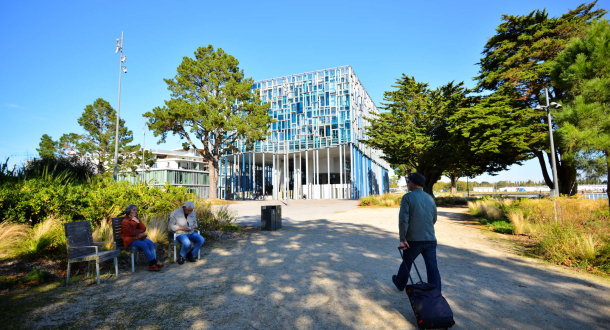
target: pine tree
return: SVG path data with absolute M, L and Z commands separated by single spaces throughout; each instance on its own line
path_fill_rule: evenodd
M 529 118 L 533 113 L 529 110 L 539 103 L 544 88 L 549 88 L 551 98 L 560 103 L 566 96 L 567 91 L 560 87 L 552 85 L 550 73 L 554 66 L 558 55 L 573 37 L 582 36 L 590 23 L 607 12 L 602 9 L 594 9 L 596 2 L 582 5 L 557 18 L 550 18 L 545 10 L 536 10 L 527 15 L 502 15 L 503 22 L 497 27 L 495 35 L 488 40 L 483 52 L 484 56 L 479 63 L 480 67 L 479 75 L 475 78 L 478 82 L 477 90 L 481 92 L 486 90 L 500 93 L 503 97 L 509 97 L 508 102 L 518 102 L 519 104 L 510 108 L 522 113 Z M 548 135 L 546 139 L 532 138 L 529 152 L 539 160 L 545 181 L 550 188 L 554 184 L 548 172 L 544 157 L 545 152 L 550 162 L 550 151 L 556 154 L 560 194 L 575 194 L 576 169 L 573 160 L 574 156 L 561 143 L 557 143 L 556 150 L 549 150 Z M 535 134 L 542 133 L 540 124 L 546 124 L 546 115 L 539 111 L 532 120 L 520 122 L 524 129 Z
M 610 52 L 610 25 L 607 20 L 602 20 L 590 26 L 585 35 L 572 41 L 558 57 L 552 75 L 557 85 L 566 90 L 568 102 L 564 104 L 564 109 L 555 113 L 555 119 L 562 125 L 558 132 L 564 145 L 573 152 L 583 152 L 590 155 L 602 154 L 606 169 L 606 174 L 610 183 L 610 115 Z
M 207 47 L 199 47 L 194 54 L 194 58 L 184 57 L 182 63 L 178 66 L 176 76 L 172 79 L 164 79 L 171 93 L 171 99 L 165 102 L 165 106 L 154 108 L 152 112 L 145 113 L 144 117 L 148 118 L 148 126 L 156 136 L 160 136 L 160 143 L 166 141 L 167 134 L 171 133 L 187 141 L 182 145 L 186 149 L 192 148 L 208 161 L 210 180 L 209 198 L 217 198 L 218 174 L 220 155 L 238 151 L 235 145 L 238 140 L 245 141 L 245 146 L 249 148 L 256 140 L 264 140 L 268 133 L 268 126 L 273 120 L 267 112 L 269 104 L 262 105 L 257 92 L 252 90 L 253 80 L 245 77 L 243 71 L 238 67 L 239 61 L 219 48 L 215 50 L 211 44 Z

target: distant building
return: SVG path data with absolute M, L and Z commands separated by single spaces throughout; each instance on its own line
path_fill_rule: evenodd
M 162 187 L 167 183 L 173 186 L 182 187 L 186 188 L 190 192 L 195 193 L 200 198 L 209 198 L 209 175 L 207 162 L 193 150 L 186 151 L 181 148 L 177 149 L 167 150 L 148 149 L 157 157 L 156 163 L 150 168 L 137 168 L 137 175 L 133 175 L 128 172 L 121 172 L 118 179 L 134 183 L 143 182 Z
M 473 192 L 495 192 L 495 188 L 493 187 L 473 187 Z

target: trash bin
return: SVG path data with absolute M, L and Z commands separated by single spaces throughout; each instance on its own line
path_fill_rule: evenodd
M 265 206 L 261 206 L 261 229 L 269 231 L 273 230 L 282 229 L 281 212 L 281 205 L 267 205 Z

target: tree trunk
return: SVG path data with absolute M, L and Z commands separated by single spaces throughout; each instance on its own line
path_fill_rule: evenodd
M 567 164 L 567 162 L 560 161 L 560 157 L 556 153 L 556 163 L 558 182 L 559 194 L 571 196 L 576 194 L 578 188 L 576 181 L 577 173 L 575 167 Z M 548 162 L 551 167 L 551 173 L 549 174 L 546 167 L 546 163 L 542 151 L 533 151 L 534 155 L 538 158 L 545 182 L 550 189 L 554 189 L 554 178 L 551 177 L 552 171 L 551 157 L 549 153 L 547 153 Z
M 214 156 L 208 161 L 209 181 L 209 199 L 217 199 L 218 197 L 217 193 L 219 180 L 218 172 L 219 162 L 219 156 Z
M 455 173 L 450 173 L 451 186 L 450 193 L 452 195 L 456 195 L 457 193 L 457 174 Z

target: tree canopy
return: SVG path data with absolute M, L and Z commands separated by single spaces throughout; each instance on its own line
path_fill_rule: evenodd
M 98 98 L 93 104 L 87 105 L 78 121 L 79 125 L 85 130 L 85 134 L 69 133 L 63 134 L 59 140 L 55 141 L 46 134 L 42 136 L 38 151 L 40 156 L 44 158 L 71 156 L 89 157 L 95 161 L 97 174 L 104 175 L 109 167 L 114 166 L 114 155 L 116 127 L 116 112 L 109 103 L 102 98 Z M 121 171 L 128 170 L 134 171 L 142 161 L 139 151 L 140 145 L 129 145 L 133 140 L 133 134 L 125 125 L 125 121 L 121 118 L 119 126 L 119 149 L 118 166 Z M 150 165 L 155 160 L 149 152 L 145 156 L 145 162 Z
M 567 91 L 566 102 L 562 111 L 556 111 L 555 117 L 560 125 L 558 132 L 563 144 L 573 153 L 584 153 L 585 157 L 598 155 L 603 157 L 603 162 L 606 166 L 606 171 L 610 183 L 610 113 L 610 25 L 607 20 L 601 20 L 590 26 L 583 37 L 574 39 L 558 57 L 552 75 L 556 84 Z M 592 168 L 600 161 L 592 160 Z
M 502 23 L 496 28 L 496 34 L 489 39 L 483 50 L 483 58 L 479 61 L 480 68 L 479 75 L 475 78 L 478 83 L 477 88 L 479 92 L 489 91 L 499 93 L 498 97 L 504 97 L 511 106 L 506 110 L 510 112 L 521 112 L 524 117 L 531 120 L 520 121 L 521 129 L 537 134 L 542 133 L 540 124 L 546 124 L 546 115 L 542 112 L 536 113 L 529 109 L 540 103 L 541 96 L 545 88 L 549 88 L 550 97 L 560 103 L 567 95 L 568 90 L 552 84 L 551 73 L 555 65 L 557 57 L 573 37 L 583 36 L 588 25 L 606 13 L 604 9 L 595 9 L 596 2 L 583 4 L 559 17 L 549 17 L 545 10 L 536 10 L 526 15 L 502 15 Z M 572 194 L 576 192 L 576 169 L 573 161 L 574 157 L 561 143 L 557 143 L 554 151 L 550 151 L 547 134 L 546 138 L 531 138 L 529 147 L 531 154 L 539 159 L 545 181 L 550 188 L 554 185 L 547 171 L 544 153 L 550 163 L 550 152 L 556 152 L 559 185 L 561 194 Z
M 210 198 L 217 198 L 217 192 L 219 161 L 221 155 L 250 148 L 255 141 L 265 139 L 268 133 L 268 126 L 273 120 L 267 112 L 269 104 L 262 105 L 257 92 L 252 90 L 253 80 L 245 77 L 237 59 L 226 53 L 220 48 L 216 49 L 211 45 L 196 49 L 193 58 L 185 57 L 178 67 L 176 76 L 172 79 L 164 79 L 171 94 L 171 99 L 165 102 L 164 106 L 155 108 L 143 115 L 149 120 L 147 124 L 156 137 L 160 137 L 159 143 L 166 141 L 169 132 L 187 141 L 182 145 L 186 149 L 193 148 L 208 162 L 210 174 Z M 244 141 L 243 149 L 239 150 L 237 144 L 238 140 Z

